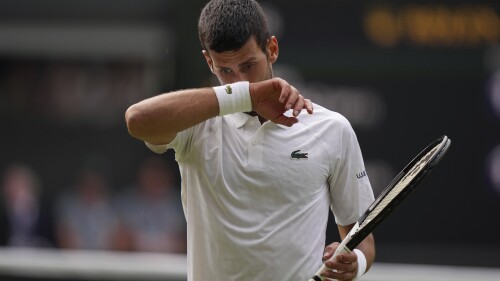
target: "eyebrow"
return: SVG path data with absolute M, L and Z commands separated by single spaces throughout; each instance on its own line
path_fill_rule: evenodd
M 255 57 L 251 57 L 245 61 L 244 62 L 239 64 L 238 67 L 241 67 L 249 63 L 254 62 L 258 59 Z
M 253 56 L 255 57 L 251 57 L 247 59 L 243 62 L 237 65 L 238 68 L 240 68 L 244 66 L 249 63 L 251 63 L 257 61 L 257 57 Z M 216 68 L 221 69 L 231 69 L 231 67 L 225 66 L 215 65 Z

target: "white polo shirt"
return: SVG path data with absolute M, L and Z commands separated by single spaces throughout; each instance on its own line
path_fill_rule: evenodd
M 147 145 L 158 154 L 169 148 L 175 149 L 182 178 L 182 200 L 187 221 L 188 241 L 188 281 L 230 281 L 234 280 L 301 281 L 308 280 L 322 264 L 321 260 L 325 245 L 325 234 L 330 206 L 339 225 L 353 224 L 374 199 L 373 194 L 364 166 L 359 144 L 350 124 L 343 116 L 314 104 L 314 114 L 310 115 L 304 111 L 298 116 L 300 122 L 289 128 L 266 121 L 262 126 L 257 118 L 244 113 L 239 113 L 213 118 L 177 134 L 176 138 L 168 145 L 159 146 Z

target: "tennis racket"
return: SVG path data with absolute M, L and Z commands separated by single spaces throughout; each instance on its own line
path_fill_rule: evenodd
M 345 252 L 350 252 L 386 218 L 391 214 L 394 210 L 407 196 L 429 173 L 439 162 L 448 150 L 451 142 L 447 136 L 442 136 L 430 144 L 411 161 L 391 182 L 374 201 L 360 218 L 338 247 L 331 259 L 333 259 L 338 255 Z M 325 279 L 319 275 L 328 268 L 324 264 L 309 281 L 320 281 Z

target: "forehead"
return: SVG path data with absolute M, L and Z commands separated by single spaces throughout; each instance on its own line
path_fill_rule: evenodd
M 221 52 L 219 53 L 212 50 L 207 50 L 215 66 L 220 66 L 239 64 L 251 60 L 260 58 L 265 57 L 265 54 L 257 43 L 254 37 L 251 37 L 241 48 L 237 50 Z

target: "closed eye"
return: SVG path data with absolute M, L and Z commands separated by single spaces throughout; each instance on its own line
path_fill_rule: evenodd
M 246 72 L 250 71 L 255 67 L 255 63 L 251 62 L 253 63 L 250 63 L 244 64 L 241 70 L 242 72 Z
M 220 73 L 225 74 L 229 74 L 233 71 L 231 69 L 227 68 L 221 68 L 220 71 Z

